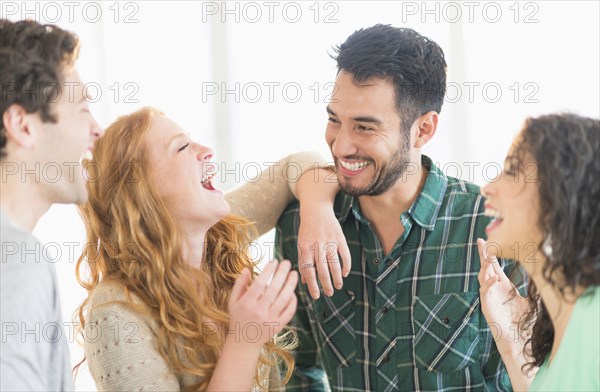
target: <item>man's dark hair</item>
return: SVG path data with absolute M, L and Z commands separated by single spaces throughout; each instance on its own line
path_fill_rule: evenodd
M 396 107 L 401 118 L 403 128 L 407 131 L 418 117 L 430 111 L 441 112 L 446 88 L 446 64 L 443 51 L 437 43 L 409 28 L 396 28 L 389 25 L 377 25 L 355 31 L 344 43 L 334 48 L 336 56 L 332 56 L 337 62 L 338 72 L 344 71 L 351 74 L 355 83 L 359 84 L 373 78 L 390 80 L 395 87 Z
M 63 81 L 64 70 L 74 64 L 79 54 L 79 41 L 76 35 L 52 25 L 43 25 L 37 22 L 29 20 L 13 22 L 5 19 L 0 19 L 0 113 L 3 117 L 6 110 L 13 104 L 19 104 L 29 113 L 39 113 L 43 122 L 57 122 L 51 111 L 51 104 L 59 99 L 61 89 L 60 85 Z M 5 153 L 4 149 L 7 142 L 6 130 L 3 122 L 0 117 L 0 158 L 4 157 Z

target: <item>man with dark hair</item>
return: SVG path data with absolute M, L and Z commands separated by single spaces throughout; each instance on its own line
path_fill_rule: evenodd
M 300 338 L 294 377 L 287 390 L 327 390 L 327 383 L 334 390 L 371 391 L 510 390 L 511 386 L 490 330 L 480 308 L 478 275 L 480 264 L 476 239 L 483 236 L 489 219 L 483 216 L 484 204 L 477 185 L 444 175 L 420 149 L 435 135 L 446 87 L 446 64 L 442 49 L 434 42 L 410 29 L 378 25 L 355 32 L 336 49 L 338 69 L 333 98 L 327 107 L 328 119 L 326 139 L 332 153 L 341 190 L 336 198 L 335 211 L 346 237 L 352 258 L 351 272 L 335 293 L 329 280 L 329 265 L 325 262 L 335 250 L 297 247 L 299 212 L 297 203 L 290 205 L 279 221 L 276 243 L 278 256 L 296 262 L 308 286 L 298 285 L 299 304 L 294 322 Z M 319 277 L 325 296 L 320 296 L 315 274 Z M 512 270 L 515 263 L 503 263 L 506 270 Z
M 1 287 L 0 317 L 2 328 L 2 348 L 0 354 L 0 390 L 23 390 L 56 391 L 73 389 L 66 335 L 63 331 L 62 317 L 55 269 L 38 240 L 31 233 L 38 220 L 53 203 L 80 203 L 87 200 L 82 159 L 102 132 L 89 110 L 82 82 L 75 68 L 75 62 L 78 56 L 79 42 L 76 36 L 55 26 L 43 25 L 33 21 L 13 22 L 0 18 L 0 114 L 0 172 L 2 180 L 0 197 Z

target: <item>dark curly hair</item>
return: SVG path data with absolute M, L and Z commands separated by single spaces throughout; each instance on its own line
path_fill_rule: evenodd
M 544 251 L 543 243 L 538 244 L 538 250 L 547 255 L 547 261 L 542 268 L 542 277 L 564 294 L 567 289 L 574 291 L 577 287 L 584 288 L 600 285 L 600 255 L 598 239 L 600 235 L 600 156 L 600 121 L 572 114 L 552 114 L 526 120 L 514 152 L 519 162 L 524 162 L 527 153 L 536 161 L 540 215 L 538 223 L 545 239 L 550 238 L 552 253 Z M 554 330 L 548 311 L 541 300 L 534 282 L 530 281 L 528 289 L 528 298 L 530 309 L 521 320 L 521 329 L 532 333 L 526 338 L 526 353 L 530 360 L 522 369 L 529 370 L 541 366 L 553 348 Z
M 391 81 L 395 87 L 396 106 L 401 119 L 403 128 L 407 133 L 414 121 L 420 116 L 430 111 L 441 112 L 446 89 L 446 63 L 443 51 L 437 43 L 409 28 L 398 28 L 387 25 L 378 24 L 371 27 L 355 31 L 345 42 L 334 48 L 335 55 L 331 57 L 337 61 L 338 73 L 342 70 L 351 74 L 355 83 L 361 83 L 373 78 L 386 79 Z
M 43 122 L 53 122 L 57 121 L 51 110 L 51 104 L 60 96 L 61 90 L 60 85 L 63 81 L 64 70 L 74 64 L 79 54 L 79 40 L 76 35 L 52 25 L 44 25 L 31 20 L 13 22 L 5 19 L 0 19 L 0 113 L 4 114 L 9 107 L 14 104 L 21 105 L 27 113 L 39 113 Z M 6 131 L 3 121 L 0 121 L 0 159 L 5 157 L 4 149 L 7 142 Z

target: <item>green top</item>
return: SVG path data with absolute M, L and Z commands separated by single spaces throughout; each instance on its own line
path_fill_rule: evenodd
M 411 208 L 399 216 L 405 230 L 388 255 L 384 255 L 382 247 L 372 227 L 362 214 L 358 200 L 341 192 L 335 199 L 335 211 L 346 237 L 352 255 L 352 271 L 344 281 L 344 287 L 329 297 L 323 295 L 317 300 L 312 300 L 305 286 L 299 283 L 297 293 L 299 298 L 298 309 L 293 323 L 298 329 L 300 345 L 296 355 L 296 368 L 287 390 L 328 390 L 328 385 L 334 390 L 357 391 L 450 391 L 511 390 L 509 379 L 479 304 L 479 285 L 477 277 L 480 267 L 476 239 L 483 236 L 489 219 L 483 215 L 483 200 L 477 186 L 445 175 L 424 155 L 423 164 L 429 171 L 424 187 Z M 276 239 L 276 255 L 298 263 L 296 246 L 299 221 L 298 203 L 290 205 L 279 221 Z M 501 261 L 509 275 L 516 263 Z
M 590 288 L 581 296 L 577 300 L 563 338 L 551 364 L 548 364 L 548 357 L 540 368 L 533 381 L 529 391 L 600 391 L 600 286 Z

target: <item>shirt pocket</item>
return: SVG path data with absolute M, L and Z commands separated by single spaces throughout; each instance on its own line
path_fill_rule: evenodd
M 355 327 L 356 323 L 356 314 L 355 295 L 352 291 L 344 290 L 336 291 L 332 297 L 322 295 L 314 304 L 316 327 L 321 338 L 321 344 L 320 349 L 323 362 L 328 363 L 335 363 L 344 368 L 352 366 L 355 361 L 357 353 L 357 347 Z
M 413 301 L 413 345 L 415 366 L 419 369 L 431 372 L 449 373 L 459 371 L 478 362 L 480 337 L 479 330 L 479 292 L 466 292 L 464 293 L 448 293 L 415 297 Z

